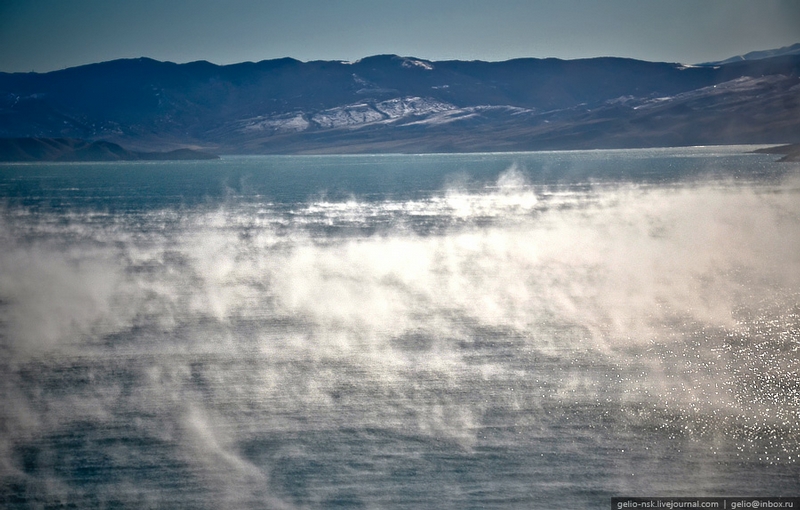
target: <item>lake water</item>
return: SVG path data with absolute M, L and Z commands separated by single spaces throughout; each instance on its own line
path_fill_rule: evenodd
M 431 508 L 608 508 L 613 496 L 796 496 L 800 490 L 800 165 L 774 163 L 775 156 L 744 154 L 749 147 L 451 155 L 226 157 L 218 161 L 96 164 L 0 164 L 0 505 L 6 508 Z

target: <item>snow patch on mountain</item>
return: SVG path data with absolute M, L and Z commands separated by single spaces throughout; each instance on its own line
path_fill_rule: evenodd
M 434 69 L 434 66 L 429 62 L 416 59 L 404 58 L 402 63 L 402 67 L 407 68 L 412 68 L 416 67 L 424 69 L 429 71 Z
M 457 109 L 454 105 L 428 98 L 412 97 L 407 97 L 403 98 L 397 98 L 377 103 L 374 108 L 386 115 L 390 119 L 396 119 L 414 115 L 416 116 L 432 114 Z
M 241 131 L 246 132 L 270 131 L 283 132 L 300 132 L 305 130 L 311 125 L 301 113 L 291 113 L 268 118 L 258 117 L 244 121 L 246 123 Z
M 311 118 L 312 122 L 323 128 L 335 128 L 349 126 L 355 126 L 378 121 L 383 120 L 384 116 L 367 103 L 361 103 L 330 109 L 314 114 Z
M 270 116 L 259 116 L 238 121 L 238 131 L 245 133 L 270 132 L 275 133 L 284 133 L 301 132 L 313 127 L 328 129 L 347 127 L 357 127 L 380 122 L 395 122 L 403 119 L 425 117 L 445 112 L 459 110 L 454 105 L 429 98 L 415 97 L 401 97 L 378 102 L 368 101 L 312 112 L 295 112 Z
M 457 109 L 454 105 L 428 98 L 412 97 L 403 97 L 374 103 L 368 102 L 343 106 L 322 111 L 311 116 L 311 121 L 323 128 L 356 127 L 377 122 L 390 122 L 413 116 L 425 116 Z
M 773 85 L 790 78 L 782 75 L 768 75 L 770 76 L 754 77 L 744 76 L 736 79 L 710 86 L 701 88 L 671 96 L 653 98 L 646 101 L 642 104 L 632 108 L 636 110 L 652 108 L 660 105 L 666 102 L 674 101 L 689 100 L 704 97 L 711 97 L 734 93 L 739 94 L 756 91 L 762 88 L 768 88 Z
M 536 113 L 535 109 L 530 109 L 510 106 L 506 105 L 485 105 L 465 108 L 455 108 L 434 113 L 424 118 L 404 124 L 405 126 L 422 125 L 441 125 L 473 118 L 484 115 L 501 114 L 513 116 Z
M 470 109 L 459 109 L 457 110 L 449 111 L 433 115 L 426 118 L 404 124 L 403 126 L 428 125 L 441 125 L 476 117 L 480 115 Z

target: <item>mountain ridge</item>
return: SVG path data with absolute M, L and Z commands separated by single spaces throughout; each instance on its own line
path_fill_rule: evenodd
M 729 64 L 734 62 L 759 60 L 778 56 L 795 55 L 800 54 L 800 42 L 792 45 L 770 50 L 764 50 L 752 51 L 745 54 L 732 57 L 719 61 L 702 63 L 697 65 L 713 66 Z
M 205 61 L 178 64 L 145 58 L 116 60 L 45 73 L 0 73 L 0 137 L 80 138 L 90 141 L 107 140 L 142 152 L 190 147 L 223 154 L 351 152 L 431 152 L 603 148 L 730 143 L 794 143 L 800 128 L 800 55 L 783 55 L 711 66 L 694 66 L 611 57 L 572 60 L 524 58 L 498 62 L 470 61 L 435 61 L 395 55 L 377 55 L 354 61 L 302 61 L 286 58 L 221 66 Z

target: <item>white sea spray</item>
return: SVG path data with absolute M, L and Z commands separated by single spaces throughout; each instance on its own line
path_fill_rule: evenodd
M 124 486 L 123 493 L 168 504 L 199 480 L 207 489 L 212 506 L 316 506 L 350 496 L 381 503 L 369 482 L 353 496 L 330 480 L 369 480 L 353 460 L 365 454 L 366 471 L 390 468 L 366 449 L 372 444 L 412 445 L 427 441 L 471 459 L 483 448 L 511 448 L 516 435 L 528 455 L 543 449 L 536 437 L 618 445 L 616 433 L 631 435 L 659 453 L 670 447 L 647 441 L 645 431 L 685 446 L 687 438 L 750 461 L 795 466 L 800 435 L 795 418 L 800 406 L 796 359 L 800 276 L 800 204 L 796 179 L 755 185 L 716 180 L 668 185 L 619 183 L 575 187 L 534 184 L 517 165 L 480 191 L 456 186 L 430 197 L 378 201 L 313 199 L 285 212 L 269 205 L 231 202 L 172 210 L 146 210 L 126 218 L 78 212 L 63 222 L 58 212 L 21 215 L 7 208 L 0 226 L 0 292 L 2 320 L 4 437 L 0 445 L 0 475 L 53 502 L 87 495 L 72 482 L 83 472 L 57 446 L 71 432 L 80 462 L 120 468 L 174 462 L 184 481 L 173 496 L 154 478 Z M 286 481 L 302 459 L 323 466 L 341 463 L 343 472 L 323 479 L 298 471 L 309 486 L 293 494 Z M 656 471 L 643 471 L 641 488 L 660 487 Z M 619 491 L 625 484 L 611 475 L 597 481 Z M 421 220 L 437 225 L 430 233 L 407 228 Z M 599 452 L 574 445 L 595 466 Z M 98 437 L 117 446 L 98 452 L 92 446 Z M 377 219 L 388 218 L 376 232 L 360 230 Z M 633 468 L 642 465 L 619 454 L 614 462 Z M 570 417 L 584 425 L 564 430 Z M 110 502 L 114 485 L 102 485 Z M 412 443 L 395 440 L 408 433 Z

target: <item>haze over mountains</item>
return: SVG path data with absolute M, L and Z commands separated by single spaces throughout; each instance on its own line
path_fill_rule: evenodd
M 615 58 L 571 60 L 521 59 L 499 62 L 465 61 L 431 61 L 393 55 L 372 56 L 356 62 L 277 60 L 221 66 L 202 61 L 178 65 L 144 58 L 106 62 L 46 73 L 0 73 L 0 137 L 38 137 L 112 141 L 137 151 L 169 150 L 186 147 L 224 154 L 390 152 L 453 152 L 672 146 L 751 143 L 792 143 L 800 136 L 800 44 L 778 50 L 755 52 L 720 62 L 690 66 Z

